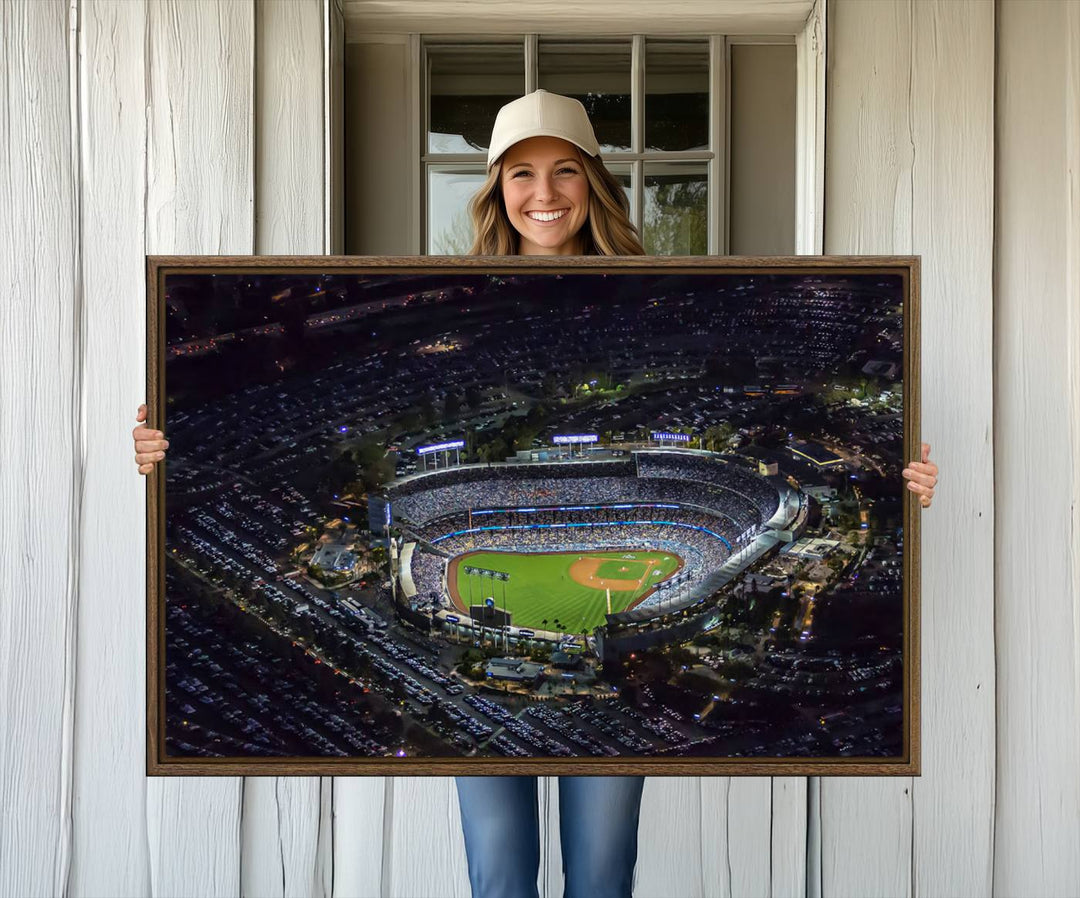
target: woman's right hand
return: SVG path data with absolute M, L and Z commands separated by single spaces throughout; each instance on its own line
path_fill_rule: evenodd
M 169 444 L 162 432 L 151 429 L 142 424 L 133 428 L 133 434 L 135 453 L 135 460 L 140 474 L 148 474 L 157 462 L 163 459 Z M 144 422 L 147 416 L 147 406 L 143 404 L 139 406 L 136 417 L 137 421 Z

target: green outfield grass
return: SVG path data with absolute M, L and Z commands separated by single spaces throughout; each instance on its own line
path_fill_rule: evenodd
M 481 604 L 487 596 L 493 596 L 498 608 L 505 606 L 512 614 L 512 626 L 555 631 L 555 619 L 563 623 L 563 629 L 579 633 L 604 624 L 607 606 L 605 590 L 579 584 L 570 577 L 569 567 L 581 557 L 602 559 L 598 576 L 613 579 L 639 579 L 644 572 L 648 561 L 655 559 L 661 576 L 653 576 L 639 589 L 631 591 L 612 591 L 612 612 L 619 612 L 678 569 L 681 560 L 671 552 L 628 551 L 544 553 L 473 552 L 463 556 L 456 569 L 456 589 L 464 604 Z M 509 573 L 510 579 L 506 583 L 463 573 L 466 566 Z M 631 570 L 620 571 L 623 566 Z

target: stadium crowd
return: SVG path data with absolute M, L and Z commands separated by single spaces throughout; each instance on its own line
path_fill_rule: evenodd
M 772 517 L 779 506 L 778 492 L 765 481 L 730 464 L 718 463 L 707 457 L 645 452 L 636 453 L 639 464 L 635 470 L 634 461 L 538 464 L 510 464 L 466 466 L 422 476 L 388 488 L 394 516 L 421 525 L 448 511 L 513 507 L 640 502 L 676 502 L 720 509 L 744 527 L 760 524 Z
M 777 490 L 760 477 L 733 464 L 716 457 L 660 452 L 636 452 L 638 478 L 649 478 L 682 480 L 724 489 L 740 494 L 754 505 L 762 522 L 769 520 L 778 510 L 779 498 Z
M 589 551 L 631 548 L 667 549 L 685 561 L 678 580 L 702 583 L 751 538 L 776 511 L 780 497 L 768 482 L 734 464 L 710 457 L 660 451 L 635 453 L 634 457 L 614 461 L 492 465 L 459 467 L 413 478 L 387 489 L 393 515 L 407 537 L 421 543 L 412 555 L 411 574 L 420 601 L 439 605 L 447 559 L 468 551 L 487 549 L 507 551 Z M 660 588 L 643 605 L 657 604 L 665 598 Z

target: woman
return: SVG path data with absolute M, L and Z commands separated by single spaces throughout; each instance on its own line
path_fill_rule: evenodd
M 628 203 L 621 186 L 600 161 L 598 144 L 583 106 L 576 100 L 540 90 L 508 103 L 499 111 L 489 144 L 487 180 L 468 205 L 474 228 L 473 255 L 641 255 L 644 251 L 628 215 Z M 566 898 L 630 896 L 637 851 L 637 830 L 644 777 L 559 776 L 560 827 Z M 538 895 L 539 841 L 537 779 L 530 776 L 458 776 L 456 780 L 473 898 L 515 898 Z M 921 462 L 911 462 L 902 473 L 925 508 L 932 503 L 938 467 L 928 459 L 929 444 L 922 444 Z M 163 434 L 140 425 L 133 430 L 139 472 L 146 474 L 163 456 L 168 444 Z M 137 421 L 145 421 L 146 405 L 139 408 Z
M 473 255 L 643 255 L 644 251 L 628 215 L 629 205 L 621 185 L 599 160 L 599 146 L 583 106 L 576 100 L 539 90 L 505 105 L 497 115 L 489 144 L 487 180 L 468 205 L 474 229 Z M 637 831 L 644 776 L 559 776 L 560 833 L 566 898 L 600 898 L 630 896 L 637 851 Z M 473 898 L 536 898 L 539 863 L 539 814 L 536 776 L 456 776 L 456 781 Z

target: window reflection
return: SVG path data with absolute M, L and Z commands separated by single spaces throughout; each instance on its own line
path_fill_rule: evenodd
M 643 237 L 646 252 L 653 255 L 706 255 L 708 242 L 707 177 L 706 165 L 699 163 L 647 163 L 644 172 L 644 218 Z
M 680 151 L 709 149 L 709 55 L 707 41 L 647 41 L 645 59 L 645 151 Z
M 587 43 L 543 40 L 538 43 L 538 87 L 548 91 L 574 97 L 583 103 L 593 125 L 602 153 L 630 150 L 631 146 L 631 44 L 629 40 L 609 43 L 591 41 Z
M 473 239 L 473 230 L 467 208 L 468 202 L 485 180 L 485 170 L 482 166 L 430 167 L 428 173 L 428 220 L 429 226 L 428 253 L 436 255 L 467 255 Z
M 429 153 L 466 153 L 486 151 L 495 117 L 500 107 L 525 93 L 524 50 L 521 43 L 509 44 L 483 44 L 428 47 L 429 123 L 427 146 Z

